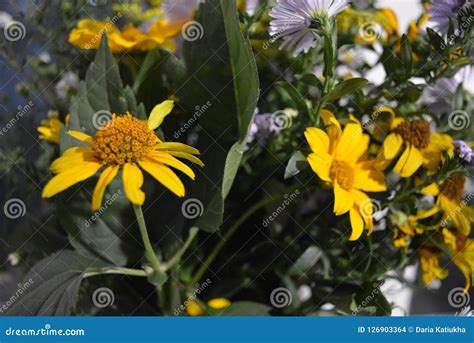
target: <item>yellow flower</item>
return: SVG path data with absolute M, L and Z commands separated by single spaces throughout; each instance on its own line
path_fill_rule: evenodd
M 380 192 L 386 190 L 384 175 L 373 168 L 367 157 L 367 151 L 369 143 L 369 136 L 362 133 L 362 128 L 359 122 L 354 121 L 346 125 L 343 132 L 339 123 L 331 112 L 322 109 L 321 115 L 327 127 L 327 133 L 318 128 L 308 128 L 304 134 L 313 152 L 306 158 L 314 172 L 324 181 L 332 183 L 335 198 L 334 209 L 335 216 L 342 215 L 349 212 L 352 230 L 349 240 L 357 240 L 361 235 L 365 226 L 371 232 L 373 228 L 372 216 L 373 212 L 373 205 L 371 199 L 363 192 Z
M 432 172 L 436 170 L 443 159 L 443 152 L 447 152 L 452 157 L 454 149 L 451 138 L 448 134 L 435 133 L 431 132 L 430 123 L 423 119 L 418 119 L 406 120 L 402 118 L 395 117 L 394 111 L 390 109 L 392 115 L 390 121 L 390 130 L 388 135 L 385 139 L 381 149 L 379 153 L 378 160 L 385 160 L 384 167 L 388 166 L 392 160 L 396 158 L 403 147 L 404 150 L 394 168 L 395 172 L 399 173 L 401 177 L 411 177 L 422 165 Z
M 78 23 L 77 28 L 73 29 L 69 36 L 69 43 L 83 49 L 98 49 L 102 34 L 105 33 L 108 39 L 109 47 L 113 53 L 117 53 L 131 51 L 145 51 L 150 50 L 158 46 L 162 46 L 174 50 L 175 45 L 171 38 L 181 31 L 181 25 L 172 25 L 166 20 L 158 20 L 151 26 L 147 33 L 142 32 L 132 24 L 127 24 L 121 32 L 111 20 L 97 21 L 89 19 L 83 19 Z
M 59 118 L 57 112 L 50 112 L 50 118 L 40 122 L 40 126 L 36 129 L 39 133 L 39 139 L 49 141 L 58 144 L 60 143 L 60 134 L 61 128 L 63 124 Z M 65 119 L 67 127 L 69 118 L 69 113 Z
M 474 276 L 474 240 L 470 239 L 466 236 L 452 231 L 445 227 L 442 232 L 445 244 L 451 254 L 451 258 L 453 262 L 460 270 L 463 274 L 466 280 L 465 291 L 467 292 L 472 285 Z
M 460 233 L 467 236 L 470 232 L 471 228 L 471 224 L 474 220 L 474 210 L 468 206 L 467 201 L 463 197 L 464 186 L 466 179 L 464 176 L 455 175 L 438 184 L 434 183 L 422 189 L 422 194 L 436 196 L 437 198 L 435 205 L 433 208 L 418 215 L 419 219 L 427 218 L 437 213 L 441 210 L 443 211 L 442 226 L 449 224 L 453 225 Z
M 419 20 L 418 23 L 414 20 L 410 21 L 409 28 L 408 27 L 407 37 L 410 42 L 414 42 L 418 37 L 420 32 L 429 20 L 429 15 L 426 13 L 424 13 Z
M 423 282 L 428 285 L 435 279 L 442 280 L 448 276 L 448 271 L 442 268 L 439 264 L 439 260 L 441 253 L 430 248 L 424 247 L 419 250 L 419 255 Z
M 100 208 L 105 190 L 121 169 L 125 194 L 134 205 L 143 205 L 145 198 L 145 194 L 141 189 L 144 180 L 141 168 L 147 172 L 176 195 L 181 197 L 185 195 L 184 185 L 175 173 L 170 167 L 179 170 L 191 178 L 195 179 L 195 174 L 190 168 L 175 157 L 183 158 L 199 165 L 203 166 L 202 162 L 194 156 L 199 154 L 198 150 L 185 144 L 172 142 L 163 142 L 156 136 L 155 131 L 171 111 L 174 105 L 173 101 L 168 100 L 155 106 L 150 115 L 148 121 L 143 121 L 135 118 L 129 113 L 123 116 L 118 116 L 114 114 L 112 119 L 104 124 L 93 137 L 79 131 L 69 131 L 69 135 L 89 145 L 73 147 L 65 151 L 62 156 L 55 160 L 50 167 L 55 176 L 46 184 L 42 194 L 43 198 L 49 198 L 79 182 L 83 181 L 91 177 L 104 167 L 93 192 L 92 201 L 92 207 L 95 211 Z
M 194 301 L 190 301 L 186 308 L 186 311 L 189 316 L 202 316 L 206 314 L 205 308 L 197 301 L 193 300 Z M 212 299 L 207 302 L 207 306 L 212 309 L 217 310 L 223 309 L 228 307 L 232 304 L 231 303 L 228 299 L 224 298 L 216 298 Z

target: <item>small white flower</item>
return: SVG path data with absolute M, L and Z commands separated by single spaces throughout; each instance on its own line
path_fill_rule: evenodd
M 56 85 L 55 89 L 57 94 L 59 98 L 66 101 L 68 100 L 70 95 L 74 93 L 78 90 L 80 81 L 78 75 L 72 71 L 68 71 L 63 75 L 61 79 Z
M 315 19 L 321 18 L 326 19 L 332 17 L 346 9 L 351 4 L 346 0 L 278 0 L 276 5 L 268 14 L 275 19 L 270 22 L 269 34 L 275 39 L 282 38 L 283 42 L 280 47 L 280 49 L 286 48 L 293 51 L 293 56 L 297 56 L 302 52 L 306 53 L 316 45 L 316 37 L 312 31 Z
M 6 26 L 11 22 L 13 21 L 13 17 L 8 13 L 3 11 L 0 11 L 0 28 L 4 28 Z

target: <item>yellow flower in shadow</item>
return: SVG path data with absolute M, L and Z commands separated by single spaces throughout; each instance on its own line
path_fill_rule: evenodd
M 419 255 L 423 282 L 428 285 L 435 280 L 442 280 L 448 276 L 448 271 L 441 267 L 439 261 L 442 253 L 437 250 L 428 247 L 424 247 L 419 250 Z
M 171 25 L 167 20 L 159 20 L 152 24 L 149 30 L 145 34 L 132 24 L 127 24 L 121 32 L 112 20 L 98 21 L 87 19 L 83 19 L 78 23 L 77 28 L 73 29 L 69 36 L 69 43 L 83 49 L 98 49 L 102 34 L 106 34 L 110 48 L 113 53 L 117 53 L 133 51 L 147 51 L 159 46 L 165 47 L 171 50 L 175 50 L 175 45 L 171 38 L 181 31 L 181 25 L 175 24 Z
M 305 136 L 313 152 L 308 155 L 307 159 L 313 171 L 324 181 L 331 183 L 333 187 L 335 200 L 334 205 L 334 212 L 336 216 L 342 215 L 349 212 L 352 231 L 349 240 L 357 240 L 362 233 L 365 226 L 370 233 L 373 229 L 372 215 L 374 211 L 372 200 L 363 192 L 381 192 L 386 190 L 384 174 L 372 167 L 372 163 L 367 158 L 367 152 L 369 144 L 369 135 L 363 134 L 361 124 L 354 120 L 342 130 L 340 124 L 331 112 L 322 109 L 321 115 L 327 127 L 326 132 L 318 128 L 312 127 L 305 130 Z
M 185 164 L 175 157 L 186 159 L 203 167 L 203 163 L 195 156 L 199 154 L 198 150 L 185 144 L 173 142 L 163 142 L 156 136 L 154 131 L 160 126 L 164 119 L 171 111 L 174 105 L 173 101 L 168 100 L 155 106 L 150 115 L 148 121 L 139 120 L 128 113 L 122 116 L 113 115 L 113 118 L 104 124 L 93 137 L 79 131 L 68 131 L 69 135 L 87 144 L 87 146 L 71 147 L 52 163 L 51 170 L 55 175 L 46 185 L 41 196 L 49 198 L 70 187 L 93 176 L 102 169 L 101 173 L 92 195 L 92 207 L 95 211 L 101 207 L 103 196 L 106 188 L 121 170 L 125 194 L 134 205 L 143 205 L 145 198 L 145 194 L 141 189 L 144 179 L 141 169 L 148 173 L 180 198 L 185 195 L 185 188 L 180 179 L 170 167 L 177 169 L 192 179 L 196 178 L 194 172 Z
M 58 144 L 60 143 L 60 137 L 61 127 L 64 125 L 58 117 L 57 112 L 55 115 L 51 115 L 49 119 L 43 120 L 40 122 L 40 126 L 36 129 L 39 133 L 39 139 L 49 141 Z M 65 124 L 67 127 L 69 119 L 69 113 L 65 119 L 66 123 Z
M 207 314 L 205 306 L 196 300 L 191 300 L 186 308 L 186 311 L 189 316 L 203 316 Z M 224 309 L 230 306 L 231 302 L 225 298 L 215 298 L 207 301 L 207 307 L 214 310 L 219 310 Z
M 463 199 L 463 193 L 466 177 L 458 175 L 454 175 L 438 184 L 434 183 L 422 189 L 422 193 L 426 195 L 431 195 L 436 197 L 436 202 L 434 207 L 426 211 L 422 211 L 417 215 L 417 219 L 422 219 L 430 217 L 443 210 L 443 215 L 441 225 L 444 227 L 449 224 L 456 228 L 463 235 L 469 235 L 471 228 L 471 224 L 474 220 L 474 211 L 468 204 L 469 200 Z
M 456 266 L 460 269 L 464 276 L 466 281 L 465 288 L 465 293 L 471 288 L 474 281 L 474 240 L 468 238 L 464 235 L 456 233 L 454 233 L 447 229 L 444 229 L 443 232 L 445 243 L 449 250 L 451 254 L 451 259 Z
M 384 170 L 399 154 L 403 150 L 401 155 L 393 170 L 398 173 L 402 177 L 411 177 L 422 165 L 431 172 L 436 171 L 443 159 L 443 153 L 453 156 L 454 149 L 451 136 L 444 134 L 431 132 L 430 123 L 423 119 L 413 119 L 409 120 L 397 117 L 391 108 L 386 108 L 391 114 L 389 122 L 389 132 L 383 143 L 382 147 L 377 158 Z

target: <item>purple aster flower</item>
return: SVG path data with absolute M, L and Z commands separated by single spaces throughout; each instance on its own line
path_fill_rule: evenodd
M 302 52 L 306 53 L 316 45 L 316 38 L 313 31 L 313 24 L 317 18 L 318 22 L 332 17 L 346 9 L 351 4 L 346 0 L 278 0 L 276 5 L 272 9 L 269 14 L 274 19 L 270 23 L 269 33 L 274 40 L 281 38 L 284 42 L 280 45 L 280 49 L 286 48 L 293 51 L 293 56 L 297 56 Z
M 462 84 L 464 90 L 474 97 L 474 66 L 468 65 L 459 70 L 452 78 L 440 78 L 433 87 L 427 88 L 425 98 L 427 102 L 432 104 L 431 108 L 434 112 L 441 113 L 449 111 L 451 108 L 451 101 L 458 87 Z
M 455 146 L 455 150 L 458 154 L 461 159 L 468 163 L 472 162 L 474 158 L 474 153 L 472 149 L 468 146 L 466 142 L 459 140 L 455 141 L 453 141 L 453 145 Z
M 164 0 L 161 8 L 164 14 L 164 17 L 174 23 L 186 22 L 192 19 L 200 3 L 204 2 L 206 0 Z
M 435 24 L 435 28 L 440 32 L 445 33 L 448 31 L 449 23 L 449 18 L 452 17 L 456 20 L 459 12 L 467 8 L 472 1 L 473 0 L 437 0 L 433 1 L 431 7 L 427 10 L 431 21 Z

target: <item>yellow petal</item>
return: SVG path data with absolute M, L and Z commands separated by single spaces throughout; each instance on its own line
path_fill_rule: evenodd
M 353 241 L 359 239 L 363 231 L 364 227 L 364 223 L 362 217 L 359 212 L 357 208 L 353 207 L 350 210 L 350 219 L 352 230 L 351 237 L 350 235 L 349 240 Z
M 53 161 L 50 167 L 51 171 L 55 174 L 67 171 L 72 168 L 76 167 L 79 163 L 88 162 L 97 162 L 94 157 L 93 150 L 89 147 L 75 147 L 67 149 L 62 156 Z
M 161 152 L 154 151 L 149 154 L 148 158 L 156 162 L 167 165 L 179 170 L 189 177 L 194 180 L 195 179 L 195 175 L 191 168 L 187 166 L 187 165 L 175 158 L 169 154 Z
M 419 150 L 411 145 L 409 145 L 405 150 L 395 166 L 394 171 L 400 174 L 401 177 L 409 177 L 413 175 L 418 169 L 422 164 L 423 158 Z
M 201 306 L 197 301 L 191 300 L 190 302 L 189 300 L 187 307 L 186 306 L 186 311 L 189 316 L 201 316 L 205 314 L 205 313 Z
M 200 166 L 200 167 L 204 167 L 204 163 L 198 158 L 193 155 L 184 152 L 174 151 L 161 151 L 173 156 L 185 159 Z
M 364 192 L 359 191 L 353 188 L 351 191 L 355 199 L 353 208 L 357 209 L 365 224 L 368 230 L 369 234 L 371 234 L 373 230 L 373 214 L 378 209 L 374 207 L 372 199 L 367 196 Z
M 332 157 L 329 154 L 322 152 L 318 153 L 313 153 L 308 156 L 307 159 L 312 169 L 319 177 L 321 179 L 325 181 L 331 181 L 329 174 L 332 161 Z
M 79 140 L 89 144 L 93 144 L 93 138 L 90 136 L 82 132 L 76 131 L 68 131 L 67 133 L 71 136 Z
M 62 172 L 55 176 L 48 182 L 43 190 L 42 195 L 43 198 L 49 198 L 66 189 L 77 183 L 87 179 L 95 174 L 102 166 L 100 163 L 92 162 L 82 162 L 82 163 Z
M 313 152 L 326 152 L 326 154 L 329 150 L 329 138 L 326 133 L 322 130 L 318 128 L 310 127 L 312 128 L 307 128 L 304 134 Z
M 158 181 L 179 197 L 183 197 L 185 194 L 185 189 L 183 184 L 176 174 L 168 167 L 157 163 L 144 160 L 139 162 L 140 166 L 151 175 Z
M 104 170 L 100 175 L 99 179 L 94 189 L 92 199 L 92 206 L 93 210 L 97 210 L 101 207 L 102 203 L 103 196 L 106 188 L 115 177 L 117 175 L 119 168 L 118 166 L 110 166 Z
M 334 198 L 335 196 L 334 211 L 335 215 L 341 215 L 348 212 L 350 210 L 354 203 L 354 198 L 352 194 L 348 191 L 339 186 L 338 182 L 334 182 Z
M 155 150 L 160 151 L 167 151 L 169 154 L 169 151 L 177 151 L 186 153 L 190 154 L 199 155 L 199 150 L 188 145 L 182 143 L 176 142 L 163 142 L 165 143 L 160 143 L 156 145 Z
M 147 124 L 149 129 L 154 130 L 158 128 L 161 124 L 166 116 L 171 112 L 174 106 L 174 101 L 170 100 L 167 100 L 155 106 L 152 110 L 149 117 L 148 122 Z
M 394 133 L 390 133 L 386 138 L 383 143 L 382 148 L 383 157 L 388 160 L 390 160 L 394 159 L 399 152 L 402 146 L 403 142 L 403 138 L 398 134 Z
M 342 133 L 341 125 L 340 124 L 337 120 L 333 113 L 327 110 L 321 110 L 321 117 L 326 127 L 326 131 L 327 131 L 330 142 L 330 146 L 329 151 L 331 153 L 334 151 L 335 145 L 339 139 Z
M 143 175 L 141 171 L 136 164 L 132 163 L 125 163 L 123 169 L 122 176 L 124 187 L 125 193 L 129 200 L 135 205 L 141 206 L 144 202 L 145 198 L 145 193 L 141 189 L 144 180 Z
M 353 186 L 354 188 L 369 192 L 382 192 L 387 190 L 385 182 L 385 177 L 384 173 L 374 168 L 370 168 L 367 164 L 357 164 L 354 169 L 354 181 Z
M 358 150 L 358 145 L 362 143 L 362 129 L 360 125 L 355 123 L 350 123 L 345 126 L 342 135 L 336 147 L 335 154 L 335 159 L 342 161 L 355 161 L 354 157 L 355 157 L 354 153 Z
M 425 195 L 430 195 L 435 196 L 439 194 L 439 188 L 437 184 L 435 183 L 433 183 L 429 185 L 423 188 L 422 188 L 420 192 Z

